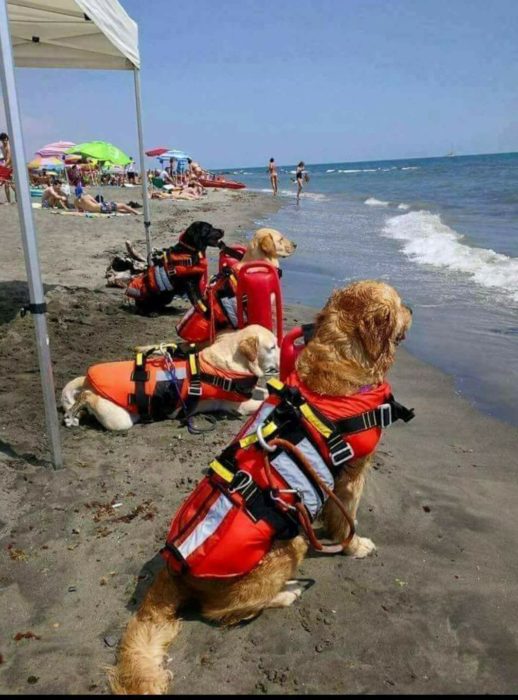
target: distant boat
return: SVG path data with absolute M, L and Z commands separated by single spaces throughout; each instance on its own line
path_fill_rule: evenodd
M 454 151 L 452 150 L 447 153 L 445 157 L 455 157 L 456 155 Z

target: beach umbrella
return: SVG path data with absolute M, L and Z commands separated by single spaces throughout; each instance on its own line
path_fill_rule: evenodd
M 185 160 L 191 156 L 180 150 L 176 149 L 171 149 L 166 151 L 158 156 L 159 161 L 175 158 L 178 160 Z
M 45 157 L 60 157 L 64 155 L 66 150 L 74 146 L 74 142 L 64 141 L 60 141 L 51 143 L 44 146 L 36 152 L 36 154 Z
M 146 155 L 150 157 L 159 156 L 168 151 L 168 148 L 164 147 L 158 147 L 156 148 L 155 148 L 145 152 Z
M 63 163 L 60 158 L 54 157 L 44 157 L 37 155 L 32 161 L 28 163 L 28 167 L 30 170 L 55 169 L 61 169 L 64 167 Z
M 130 163 L 130 158 L 124 152 L 114 145 L 104 141 L 94 141 L 80 144 L 66 150 L 66 153 L 73 154 L 79 154 L 85 157 L 90 157 L 103 162 L 108 161 L 117 165 L 126 165 Z

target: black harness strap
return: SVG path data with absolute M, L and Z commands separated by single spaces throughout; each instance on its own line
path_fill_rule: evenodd
M 199 375 L 201 382 L 220 388 L 224 391 L 230 393 L 236 393 L 243 394 L 243 397 L 250 398 L 257 383 L 257 378 L 254 376 L 236 379 L 228 378 L 201 372 Z
M 140 417 L 144 420 L 148 420 L 151 418 L 150 413 L 150 397 L 146 392 L 146 384 L 149 379 L 149 373 L 146 369 L 146 361 L 149 353 L 145 353 L 137 352 L 135 359 L 135 363 L 133 372 L 130 379 L 135 382 L 135 393 L 129 397 L 131 403 L 135 403 Z
M 241 261 L 244 256 L 244 253 L 228 246 L 224 242 L 217 245 L 219 246 L 220 251 L 233 258 L 239 261 Z

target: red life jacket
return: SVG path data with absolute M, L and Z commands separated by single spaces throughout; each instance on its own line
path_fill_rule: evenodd
M 98 364 L 90 367 L 87 373 L 87 380 L 97 393 L 133 414 L 145 419 L 162 420 L 170 416 L 177 409 L 183 406 L 185 414 L 190 415 L 199 400 L 224 400 L 239 403 L 251 397 L 253 389 L 257 383 L 256 375 L 234 373 L 214 367 L 193 352 L 185 359 L 175 359 L 172 365 L 165 355 L 147 355 L 138 352 L 134 361 L 123 361 Z
M 194 577 L 223 578 L 243 575 L 255 568 L 269 551 L 276 538 L 292 538 L 298 533 L 298 522 L 289 514 L 296 500 L 302 502 L 310 520 L 315 519 L 326 501 L 325 492 L 307 476 L 287 451 L 278 449 L 269 456 L 273 484 L 266 476 L 264 454 L 256 433 L 259 427 L 265 440 L 280 437 L 295 445 L 309 461 L 323 483 L 333 489 L 335 476 L 351 459 L 366 456 L 374 450 L 381 436 L 381 430 L 400 418 L 406 421 L 413 417 L 413 410 L 406 409 L 394 400 L 388 383 L 366 388 L 353 396 L 339 397 L 316 394 L 303 384 L 294 371 L 283 385 L 278 379 L 268 382 L 271 395 L 219 457 L 210 464 L 210 474 L 203 479 L 174 516 L 162 555 L 170 567 L 177 572 L 187 571 Z
M 197 281 L 199 288 L 199 296 L 201 297 L 205 290 L 208 271 L 208 262 L 203 253 L 199 251 L 174 253 L 174 248 L 170 248 L 163 251 L 161 256 L 155 260 L 155 264 L 148 267 L 146 271 L 132 279 L 125 290 L 125 294 L 139 302 L 144 302 L 163 293 L 175 291 L 175 282 L 188 279 Z
M 199 343 L 209 341 L 214 338 L 216 333 L 226 328 L 238 329 L 236 293 L 237 287 L 237 279 L 231 268 L 225 267 L 222 271 L 213 277 L 206 289 L 202 299 L 194 306 L 189 309 L 176 327 L 177 334 L 184 340 L 191 343 Z

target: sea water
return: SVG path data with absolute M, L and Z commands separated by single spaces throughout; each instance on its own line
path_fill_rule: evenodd
M 414 311 L 414 323 L 405 345 L 414 354 L 454 376 L 457 391 L 487 413 L 518 425 L 518 153 L 389 161 L 306 165 L 310 178 L 297 205 L 293 166 L 279 168 L 279 190 L 285 206 L 263 223 L 277 228 L 299 244 L 295 255 L 283 262 L 283 287 L 286 301 L 321 306 L 334 288 L 362 278 L 381 279 L 395 286 Z M 271 192 L 266 167 L 235 169 L 231 175 L 256 190 Z

